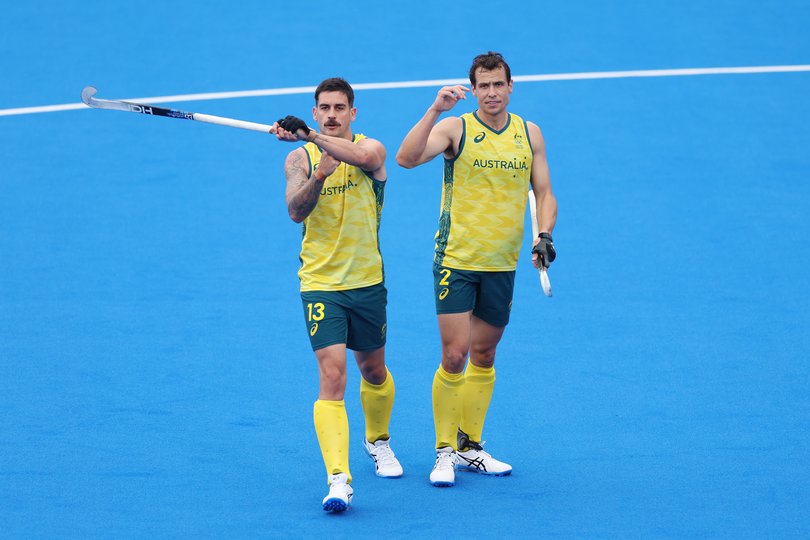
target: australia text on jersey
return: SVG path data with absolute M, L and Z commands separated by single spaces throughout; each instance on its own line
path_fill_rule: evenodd
M 324 187 L 321 191 L 321 195 L 331 195 L 342 194 L 347 190 L 351 188 L 357 186 L 350 180 L 345 184 L 337 186 Z
M 473 167 L 501 169 L 513 169 L 524 170 L 528 169 L 528 165 L 526 161 L 518 162 L 517 158 L 511 161 L 499 160 L 489 160 L 475 159 L 473 162 Z

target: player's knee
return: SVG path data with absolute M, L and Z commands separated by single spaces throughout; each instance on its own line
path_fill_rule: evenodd
M 346 382 L 345 373 L 342 377 L 337 374 L 330 376 L 327 374 L 323 374 L 320 383 L 319 399 L 334 400 L 341 400 L 344 398 Z
M 321 367 L 321 376 L 322 382 L 332 385 L 338 385 L 342 384 L 345 385 L 346 377 L 346 372 L 345 367 L 337 365 L 327 365 Z
M 473 349 L 470 356 L 472 361 L 479 367 L 488 368 L 494 366 L 496 349 L 493 347 L 482 347 Z
M 468 355 L 467 349 L 447 347 L 444 351 L 442 364 L 447 372 L 454 373 L 462 372 Z
M 387 373 L 386 367 L 384 363 L 368 363 L 360 366 L 361 376 L 369 383 L 376 385 L 382 384 L 385 380 Z

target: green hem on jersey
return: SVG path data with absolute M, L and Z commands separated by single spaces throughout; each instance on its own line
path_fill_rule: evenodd
M 379 232 L 381 221 L 382 212 L 384 204 L 384 191 L 386 183 L 384 180 L 377 180 L 361 169 L 362 172 L 367 175 L 372 182 L 372 189 L 375 195 L 376 210 L 377 250 L 380 257 L 380 265 L 383 283 L 385 279 L 384 259 L 382 256 L 380 245 L 380 237 Z
M 439 222 L 439 229 L 436 235 L 435 255 L 434 259 L 440 264 L 444 257 L 450 230 L 451 219 L 450 215 L 451 211 L 454 175 L 454 162 L 461 156 L 466 140 L 466 123 L 462 117 L 462 132 L 458 150 L 451 160 L 445 157 L 444 161 L 443 184 L 444 203 L 441 210 Z
M 460 156 L 463 150 L 466 140 L 466 123 L 463 118 L 461 118 L 462 124 L 462 132 L 460 140 L 458 150 L 450 161 L 456 161 Z M 447 160 L 447 158 L 444 159 Z
M 378 179 L 373 177 L 370 172 L 365 170 L 358 167 L 359 170 L 368 178 L 374 182 L 382 183 L 386 183 L 386 179 Z
M 444 167 L 443 190 L 443 195 L 444 203 L 441 210 L 439 222 L 439 229 L 436 235 L 435 256 L 435 261 L 440 265 L 443 261 L 448 240 L 451 222 L 451 211 L 453 187 L 453 176 L 454 160 L 445 160 Z
M 304 150 L 307 160 L 308 166 L 307 168 L 308 172 L 307 174 L 308 178 L 312 176 L 313 172 L 313 166 L 312 161 L 310 157 L 309 152 L 306 151 L 303 146 L 299 148 Z
M 481 120 L 477 114 L 478 110 L 472 113 L 474 117 L 479 123 L 492 132 L 496 134 L 500 134 L 506 131 L 509 127 L 511 125 L 512 117 L 511 113 L 507 113 L 507 122 L 505 126 L 500 130 L 496 130 Z
M 531 140 L 531 136 L 530 135 L 527 121 L 525 119 L 523 120 L 524 128 L 531 153 L 534 154 L 533 147 Z

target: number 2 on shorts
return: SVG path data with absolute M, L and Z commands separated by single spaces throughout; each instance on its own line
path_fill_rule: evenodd
M 449 284 L 448 280 L 451 274 L 452 273 L 450 269 L 444 268 L 440 270 L 440 272 L 443 276 L 443 278 L 439 281 L 439 285 L 444 286 L 449 286 Z

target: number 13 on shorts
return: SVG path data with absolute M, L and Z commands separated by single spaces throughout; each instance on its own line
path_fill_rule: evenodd
M 325 313 L 325 307 L 323 303 L 318 302 L 316 303 L 307 303 L 307 319 L 310 324 L 310 336 L 314 336 L 317 332 L 319 327 L 318 322 L 324 319 Z
M 317 302 L 319 303 L 307 303 L 307 314 L 309 322 L 316 321 L 320 321 L 325 317 L 324 313 L 325 307 L 323 303 Z

